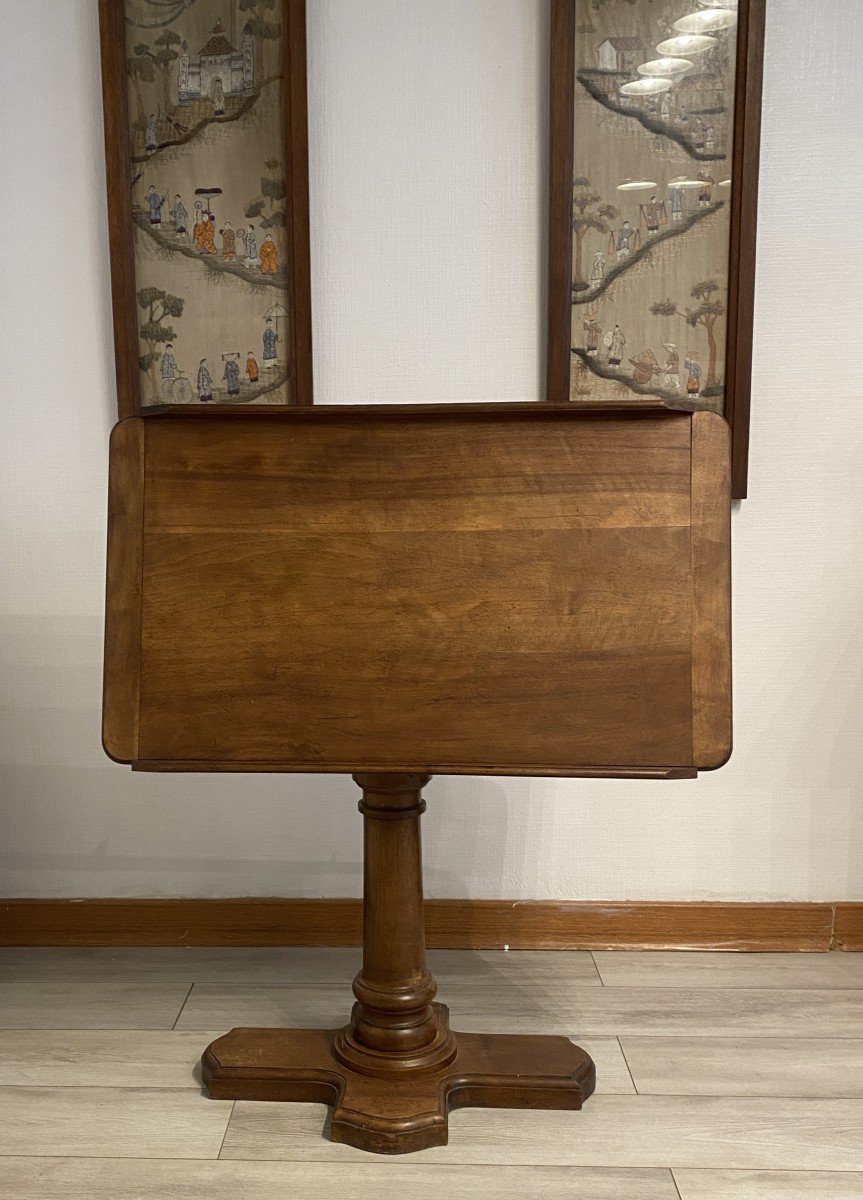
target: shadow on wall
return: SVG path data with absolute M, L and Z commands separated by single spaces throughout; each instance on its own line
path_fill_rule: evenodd
M 496 895 L 507 892 L 509 880 L 528 877 L 536 859 L 538 846 L 551 844 L 550 807 L 544 804 L 531 804 L 532 818 L 530 832 L 518 845 L 510 844 L 510 829 L 524 829 L 513 810 L 531 803 L 530 787 L 543 781 L 525 780 L 521 796 L 513 800 L 510 779 L 436 776 L 424 791 L 428 806 L 424 822 L 425 892 L 437 898 L 473 898 L 476 875 L 501 881 Z M 571 1021 L 559 1029 L 561 1002 L 542 987 L 542 961 L 550 964 L 555 955 L 545 951 L 514 953 L 511 958 L 479 950 L 429 950 L 427 962 L 439 985 L 437 999 L 446 1005 L 451 999 L 449 986 L 458 982 L 460 998 L 451 1011 L 452 1026 L 458 1031 L 517 1032 L 521 1028 L 542 1027 L 545 1032 L 572 1035 Z M 463 918 L 462 931 L 469 937 L 474 932 L 469 908 Z M 489 1029 L 489 1013 L 493 1011 L 501 1017 L 500 1029 Z
M 102 760 L 98 740 L 98 713 L 78 712 L 67 755 L 62 747 L 52 747 L 50 763 L 18 762 L 4 766 L 3 822 L 7 830 L 0 852 L 0 874 L 3 895 L 24 897 L 301 897 L 362 895 L 362 822 L 356 807 L 358 791 L 349 779 L 332 776 L 145 774 Z M 14 838 L 15 830 L 27 830 L 27 837 Z M 86 812 L 80 806 L 81 796 L 87 796 Z
M 544 779 L 527 777 L 436 776 L 424 791 L 428 806 L 423 828 L 426 896 L 437 898 L 505 898 L 525 896 L 524 881 L 535 872 L 536 863 L 553 857 L 557 846 L 555 805 L 543 796 Z M 475 890 L 477 878 L 495 881 L 492 892 Z

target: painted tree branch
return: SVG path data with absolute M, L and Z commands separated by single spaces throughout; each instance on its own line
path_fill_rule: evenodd
M 282 75 L 274 75 L 265 79 L 256 93 L 246 98 L 232 111 L 218 116 L 214 115 L 203 119 L 182 135 L 174 139 L 161 142 L 154 151 L 130 156 L 133 163 L 148 163 L 157 158 L 160 153 L 178 146 L 185 145 L 192 141 L 207 127 L 213 124 L 228 124 L 245 116 L 253 109 L 265 88 L 281 80 Z
M 588 355 L 584 349 L 573 347 L 570 352 L 575 356 L 596 376 L 619 384 L 628 391 L 634 394 L 654 401 L 660 399 L 667 407 L 687 411 L 694 411 L 704 409 L 722 412 L 724 389 L 720 386 L 705 388 L 701 391 L 699 399 L 693 401 L 685 392 L 659 388 L 654 385 L 643 385 L 635 383 L 632 378 L 621 371 L 617 371 L 604 364 L 594 356 Z
M 695 283 L 690 292 L 691 297 L 698 302 L 697 307 L 681 311 L 674 300 L 668 299 L 655 302 L 651 305 L 651 313 L 660 316 L 681 316 L 693 330 L 700 325 L 707 333 L 709 358 L 707 378 L 708 387 L 717 385 L 717 377 L 718 345 L 715 332 L 716 322 L 727 312 L 719 297 L 722 289 L 716 279 L 705 279 Z
M 579 289 L 574 281 L 572 289 L 574 305 L 590 304 L 601 296 L 613 282 L 637 264 L 647 258 L 654 248 L 664 241 L 682 235 L 697 224 L 722 208 L 726 201 L 716 201 L 708 206 L 696 210 L 680 222 L 672 224 L 661 232 L 643 243 L 639 249 L 630 253 L 627 257 L 616 262 L 609 268 L 599 286 L 586 289 Z
M 287 274 L 284 268 L 278 269 L 275 274 L 262 274 L 259 270 L 246 267 L 239 261 L 225 260 L 219 256 L 201 255 L 189 244 L 178 243 L 159 229 L 151 225 L 145 213 L 139 212 L 134 214 L 134 222 L 144 232 L 163 250 L 171 254 L 180 254 L 197 262 L 213 273 L 231 275 L 241 279 L 255 287 L 272 287 L 283 293 L 287 285 Z
M 580 71 L 577 75 L 578 80 L 592 98 L 609 110 L 625 117 L 636 120 L 648 131 L 667 138 L 675 142 L 695 160 L 707 162 L 724 160 L 726 156 L 724 152 L 700 150 L 695 147 L 690 137 L 648 113 L 624 106 L 612 100 L 586 71 Z

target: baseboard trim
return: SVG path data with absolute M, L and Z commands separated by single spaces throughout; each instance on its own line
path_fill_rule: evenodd
M 435 948 L 583 949 L 789 951 L 863 950 L 863 903 L 584 902 L 445 899 L 426 901 L 427 943 Z M 233 899 L 0 899 L 0 946 L 355 946 L 361 944 L 362 902 L 358 899 L 293 899 L 241 898 Z
M 834 924 L 834 931 L 831 949 L 852 952 L 863 952 L 863 903 L 849 903 L 836 904 Z

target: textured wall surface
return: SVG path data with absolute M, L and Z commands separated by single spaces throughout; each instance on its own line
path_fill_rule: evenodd
M 728 768 L 687 783 L 440 779 L 431 784 L 425 830 L 428 891 L 439 896 L 606 898 L 863 899 L 863 636 L 863 387 L 858 359 L 863 292 L 859 225 L 862 26 L 858 0 L 769 0 L 750 495 L 734 516 L 736 750 Z M 0 403 L 0 772 L 0 895 L 359 895 L 360 830 L 353 785 L 343 778 L 135 775 L 101 755 L 99 729 L 107 438 L 114 411 L 96 0 L 3 0 L 0 9 L 3 97 L 2 399 Z M 543 373 L 543 265 L 546 156 L 546 3 L 533 0 L 310 0 L 310 80 L 316 388 L 320 403 L 537 398 Z

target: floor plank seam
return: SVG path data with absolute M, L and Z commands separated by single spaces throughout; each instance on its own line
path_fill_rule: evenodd
M 220 1144 L 219 1150 L 214 1161 L 228 1161 L 221 1158 L 227 1136 L 234 1113 L 237 1101 L 236 1100 L 232 1103 L 231 1107 Z
M 525 1157 L 515 1162 L 503 1164 L 499 1161 L 481 1161 L 468 1158 L 458 1164 L 460 1168 L 493 1168 L 502 1166 L 534 1169 L 551 1168 L 575 1172 L 583 1170 L 614 1172 L 630 1172 L 645 1171 L 673 1173 L 673 1171 L 702 1171 L 706 1173 L 723 1173 L 753 1174 L 844 1175 L 855 1177 L 863 1172 L 846 1168 L 836 1170 L 823 1166 L 800 1168 L 791 1168 L 784 1166 L 731 1166 L 719 1164 L 703 1167 L 693 1167 L 679 1164 L 673 1167 L 666 1162 L 642 1161 L 635 1164 L 630 1161 L 612 1163 L 607 1158 L 596 1161 L 561 1162 L 544 1158 L 529 1159 Z M 202 1158 L 186 1161 L 258 1164 L 277 1164 L 281 1163 L 338 1165 L 351 1170 L 358 1164 L 353 1158 L 323 1160 L 315 1155 L 308 1157 L 289 1157 L 284 1153 L 274 1158 L 258 1153 L 253 1156 L 222 1156 L 217 1160 Z M 398 1165 L 417 1169 L 440 1165 L 436 1163 L 408 1163 L 404 1161 Z M 22 1157 L 42 1157 L 32 1155 Z
M 615 1167 L 606 1165 L 529 1163 L 503 1164 L 499 1161 L 484 1163 L 450 1163 L 419 1161 L 409 1161 L 408 1156 L 401 1156 L 394 1162 L 392 1157 L 376 1161 L 363 1162 L 355 1159 L 338 1161 L 315 1159 L 247 1159 L 186 1157 L 180 1156 L 165 1157 L 129 1156 L 117 1157 L 101 1155 L 77 1154 L 6 1154 L 0 1151 L 0 1163 L 5 1159 L 71 1160 L 99 1163 L 108 1162 L 129 1164 L 140 1163 L 170 1164 L 175 1163 L 217 1163 L 222 1165 L 264 1162 L 268 1163 L 303 1164 L 315 1167 L 330 1168 L 341 1166 L 354 1172 L 360 1169 L 379 1173 L 382 1167 L 391 1162 L 400 1169 L 407 1168 L 420 1172 L 462 1172 L 468 1167 L 508 1172 L 512 1167 L 529 1169 L 537 1166 L 575 1173 L 585 1169 L 612 1173 L 651 1171 L 673 1173 L 670 1167 Z M 775 1169 L 725 1168 L 675 1168 L 710 1173 L 720 1170 L 725 1174 L 737 1172 L 741 1174 L 775 1173 Z M 860 1172 L 852 1171 L 826 1172 L 822 1169 L 815 1171 L 805 1169 L 794 1172 L 783 1168 L 782 1173 L 847 1175 L 856 1176 Z
M 171 1028 L 172 1032 L 177 1029 L 177 1025 L 182 1015 L 184 1009 L 195 986 L 194 980 L 189 988 L 177 1014 L 177 1016 Z
M 607 986 L 604 978 L 602 972 L 600 965 L 597 961 L 595 952 L 590 951 L 591 959 L 600 981 L 600 985 L 603 987 Z
M 855 1094 L 804 1095 L 800 1093 L 749 1092 L 731 1093 L 641 1091 L 637 1089 L 633 1092 L 597 1092 L 597 1097 L 608 1099 L 670 1100 L 691 1101 L 710 1100 L 733 1101 L 737 1100 L 809 1102 L 813 1099 L 823 1103 L 863 1101 L 863 1088 Z M 165 1091 L 198 1093 L 206 1097 L 206 1091 L 198 1084 L 122 1084 L 100 1083 L 70 1084 L 6 1083 L 0 1082 L 0 1092 L 14 1089 L 54 1091 L 87 1090 L 132 1092 L 136 1094 Z M 318 1103 L 323 1107 L 332 1107 L 325 1102 L 310 1101 L 307 1103 Z M 290 1102 L 271 1101 L 288 1105 Z
M 691 1174 L 701 1173 L 708 1174 L 722 1173 L 724 1175 L 728 1174 L 751 1175 L 817 1175 L 846 1176 L 853 1178 L 863 1175 L 863 1170 L 850 1170 L 846 1169 L 836 1170 L 821 1167 L 815 1168 L 783 1167 L 779 1168 L 725 1167 L 708 1166 L 704 1167 L 679 1167 L 671 1168 L 672 1174 L 676 1171 L 685 1171 Z
M 592 951 L 588 951 L 592 965 L 597 977 L 600 988 L 605 986 L 599 966 L 596 960 L 596 956 Z
M 636 1038 L 646 1041 L 724 1041 L 769 1042 L 795 1039 L 813 1042 L 841 1042 L 856 1043 L 863 1040 L 859 1035 L 832 1032 L 821 1035 L 807 1033 L 803 1040 L 793 1031 L 751 1034 L 744 1030 L 735 1030 L 729 1033 L 670 1032 L 666 1031 L 652 1032 L 627 1030 L 618 1034 L 606 1029 L 586 1031 L 582 1030 L 557 1034 L 577 1043 L 581 1040 L 595 1039 Z M 142 1028 L 127 1026 L 114 1027 L 92 1026 L 26 1026 L 14 1025 L 6 1026 L 0 1023 L 0 1033 L 156 1033 L 186 1035 L 212 1033 L 211 1026 L 187 1026 L 182 1029 L 163 1027 Z M 251 1027 L 266 1026 L 266 1022 L 256 1021 Z M 537 1032 L 543 1033 L 548 1031 L 543 1028 Z M 220 1032 L 228 1032 L 227 1028 Z
M 624 1049 L 619 1035 L 615 1040 L 616 1040 L 628 1072 L 633 1088 L 635 1094 L 638 1095 L 640 1094 Z
M 97 1083 L 77 1084 L 68 1083 L 52 1084 L 24 1083 L 0 1083 L 0 1090 L 6 1090 L 15 1088 L 31 1090 L 41 1089 L 48 1090 L 98 1090 L 127 1091 L 139 1093 L 156 1091 L 189 1092 L 203 1093 L 200 1084 L 194 1083 L 188 1085 L 176 1084 L 158 1084 L 154 1085 L 130 1084 L 101 1084 Z
M 821 995 L 832 995 L 846 993 L 860 993 L 863 989 L 859 986 L 816 987 L 808 986 L 794 987 L 769 984 L 754 984 L 750 986 L 711 986 L 692 984 L 679 985 L 611 984 L 593 984 L 578 982 L 570 986 L 576 989 L 584 989 L 590 992 L 613 991 L 662 992 L 697 992 L 720 993 L 734 992 L 746 995 L 756 992 L 807 993 L 817 993 Z M 337 992 L 346 985 L 341 982 L 282 982 L 238 983 L 234 981 L 198 980 L 191 987 L 235 988 L 244 990 L 271 991 L 317 988 Z M 452 983 L 443 972 L 438 972 L 438 984 L 452 990 Z M 504 981 L 515 985 L 519 980 L 510 978 Z M 495 986 L 500 985 L 501 979 L 489 981 Z M 470 986 L 476 988 L 476 980 Z M 74 981 L 71 975 L 67 980 Z
M 200 1155 L 192 1156 L 174 1156 L 167 1158 L 159 1156 L 144 1157 L 95 1155 L 75 1153 L 51 1154 L 42 1153 L 36 1154 L 19 1153 L 9 1154 L 0 1151 L 0 1163 L 5 1159 L 27 1159 L 61 1161 L 66 1160 L 125 1163 L 135 1162 L 162 1163 L 178 1162 L 187 1163 L 207 1163 L 221 1161 L 246 1161 L 277 1162 L 282 1160 L 270 1159 L 242 1160 L 219 1160 Z M 320 1160 L 295 1160 L 285 1159 L 289 1162 L 311 1162 Z
M 514 1166 L 520 1168 L 547 1167 L 574 1173 L 584 1170 L 615 1172 L 666 1171 L 672 1178 L 679 1197 L 680 1193 L 674 1172 L 685 1171 L 689 1174 L 754 1176 L 775 1174 L 804 1176 L 813 1175 L 846 1176 L 853 1179 L 863 1175 L 863 1171 L 842 1169 L 834 1171 L 823 1167 L 815 1168 L 774 1167 L 764 1168 L 710 1166 L 706 1167 L 630 1166 L 610 1166 L 607 1162 L 562 1164 L 549 1162 L 505 1164 L 499 1162 L 481 1162 L 450 1164 L 435 1162 L 409 1162 L 406 1157 L 398 1160 L 398 1168 L 409 1168 L 415 1171 L 463 1171 L 467 1168 L 509 1170 Z M 244 1163 L 293 1164 L 334 1167 L 339 1165 L 353 1172 L 359 1168 L 380 1171 L 382 1165 L 378 1162 L 363 1163 L 353 1159 L 339 1161 L 314 1158 L 227 1158 L 211 1159 L 199 1156 L 191 1157 L 174 1156 L 170 1157 L 112 1156 L 67 1153 L 61 1154 L 7 1154 L 0 1152 L 0 1161 L 11 1159 L 129 1163 L 203 1163 L 240 1164 Z

